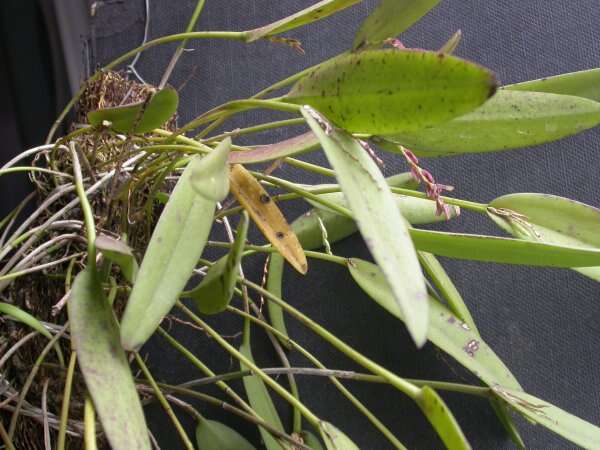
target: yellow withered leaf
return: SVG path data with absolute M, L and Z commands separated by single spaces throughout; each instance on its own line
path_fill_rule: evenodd
M 230 190 L 242 206 L 246 209 L 265 237 L 298 272 L 305 274 L 308 268 L 306 258 L 300 242 L 280 210 L 263 187 L 242 165 L 236 164 L 231 167 L 230 178 Z

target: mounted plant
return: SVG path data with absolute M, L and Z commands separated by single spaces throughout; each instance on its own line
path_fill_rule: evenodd
M 448 449 L 471 449 L 462 429 L 438 392 L 449 391 L 486 398 L 517 447 L 525 448 L 511 414 L 517 413 L 584 448 L 600 448 L 599 428 L 525 392 L 505 364 L 483 340 L 464 301 L 436 256 L 500 263 L 571 268 L 600 282 L 600 209 L 547 194 L 519 193 L 501 197 L 484 204 L 442 195 L 453 188 L 438 183 L 418 158 L 504 150 L 539 145 L 600 125 L 600 68 L 501 87 L 490 70 L 452 55 L 462 36 L 458 32 L 439 50 L 407 49 L 395 38 L 437 4 L 436 0 L 383 0 L 357 31 L 353 46 L 348 51 L 268 87 L 250 98 L 228 101 L 179 126 L 177 120 L 178 92 L 166 85 L 188 39 L 230 39 L 250 43 L 262 38 L 301 49 L 299 41 L 280 35 L 354 5 L 360 0 L 325 0 L 274 23 L 250 31 L 193 31 L 205 1 L 199 0 L 186 32 L 150 41 L 115 60 L 91 77 L 57 120 L 45 144 L 24 152 L 0 168 L 0 174 L 28 172 L 36 190 L 1 222 L 0 259 L 2 334 L 0 338 L 0 436 L 5 448 L 96 448 L 97 441 L 117 450 L 150 449 L 153 438 L 146 426 L 143 405 L 157 400 L 169 415 L 185 449 L 249 449 L 256 448 L 235 430 L 202 414 L 180 397 L 190 397 L 220 407 L 258 426 L 265 448 L 349 450 L 358 448 L 331 417 L 319 417 L 304 404 L 295 376 L 324 376 L 398 449 L 405 448 L 396 435 L 343 384 L 343 379 L 386 384 L 414 401 Z M 284 299 L 283 270 L 286 263 L 302 275 L 310 271 L 313 258 L 342 266 L 371 299 L 406 327 L 417 348 L 430 341 L 479 378 L 482 385 L 404 379 L 354 349 Z M 199 370 L 202 380 L 176 386 L 157 383 L 138 352 L 154 333 Z M 236 359 L 239 371 L 218 375 L 163 327 L 174 308 L 223 349 L 223 357 Z M 180 43 L 157 88 L 131 81 L 113 70 L 150 47 L 176 41 Z M 326 366 L 287 334 L 285 320 L 296 320 L 365 370 L 362 374 Z M 512 238 L 433 231 L 418 226 L 455 219 L 460 213 L 485 215 Z M 252 109 L 272 109 L 289 113 L 291 118 L 218 133 L 230 117 Z M 254 146 L 235 145 L 238 137 L 290 125 L 305 125 L 305 133 L 284 141 Z M 281 361 L 281 368 L 262 369 L 254 361 L 250 332 L 264 329 Z M 237 348 L 202 318 L 215 313 L 243 318 L 242 345 Z M 373 257 L 373 262 L 334 255 L 331 244 L 359 232 Z M 283 163 L 330 178 L 331 184 L 305 185 L 273 175 Z M 384 179 L 375 147 L 405 161 L 408 171 Z M 255 283 L 243 275 L 244 257 L 258 254 L 266 255 L 264 280 Z M 278 205 L 298 198 L 311 208 L 299 218 L 285 217 Z M 192 416 L 197 423 L 196 436 L 188 435 L 171 407 L 176 406 Z M 281 418 L 270 396 L 281 396 L 294 410 L 291 424 Z M 73 107 L 78 112 L 70 133 L 55 140 L 56 129 Z M 298 155 L 322 150 L 331 169 L 294 158 Z M 291 367 L 286 355 L 294 351 L 306 358 L 306 367 Z M 251 225 L 260 230 L 267 244 L 248 240 Z M 206 259 L 207 248 L 226 249 L 221 259 Z M 224 227 L 228 241 L 208 240 L 217 228 Z M 227 400 L 204 393 L 204 387 L 215 384 Z M 235 392 L 227 382 L 242 377 L 245 392 Z M 38 206 L 25 219 L 20 212 L 34 203 Z M 273 376 L 287 375 L 285 386 Z

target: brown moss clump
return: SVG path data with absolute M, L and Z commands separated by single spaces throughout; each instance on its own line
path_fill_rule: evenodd
M 119 136 L 109 130 L 85 127 L 88 111 L 144 101 L 155 88 L 127 79 L 117 72 L 105 72 L 95 81 L 88 84 L 76 107 L 76 120 L 71 128 L 73 132 L 70 141 L 59 140 L 56 147 L 38 154 L 33 163 L 69 175 L 73 173 L 70 154 L 65 147 L 74 144 L 81 162 L 86 187 L 93 184 L 108 172 L 114 170 L 115 176 L 89 197 L 94 213 L 97 231 L 119 238 L 125 238 L 139 258 L 143 255 L 161 208 L 153 198 L 157 191 L 170 191 L 174 182 L 165 181 L 166 170 L 152 170 L 168 162 L 169 156 L 146 155 L 130 170 L 123 170 L 123 163 L 138 153 L 138 148 L 147 142 L 152 136 Z M 69 227 L 46 228 L 40 238 L 21 258 L 29 254 L 43 242 L 65 234 L 76 235 L 58 245 L 52 252 L 38 260 L 39 264 L 78 254 L 76 258 L 43 271 L 20 277 L 4 288 L 5 300 L 18 306 L 43 321 L 61 325 L 67 321 L 65 309 L 53 310 L 53 306 L 65 296 L 71 278 L 84 267 L 86 249 L 81 211 L 77 205 L 58 219 L 74 221 Z M 42 391 L 45 380 L 48 380 L 47 399 L 48 411 L 56 417 L 60 415 L 64 385 L 65 370 L 59 366 L 55 353 L 50 351 L 27 395 L 24 410 L 20 417 L 14 439 L 17 448 L 35 450 L 45 447 L 41 417 Z M 77 198 L 75 191 L 67 187 L 73 180 L 53 175 L 34 173 L 31 178 L 34 184 L 38 207 L 51 196 L 57 196 L 28 227 L 41 226 L 63 207 Z M 41 349 L 47 344 L 47 339 L 39 336 L 28 342 L 9 360 L 0 373 L 14 391 L 20 391 Z M 80 373 L 76 371 L 70 407 L 71 426 L 69 430 L 77 433 L 81 431 L 85 390 Z M 16 322 L 6 320 L 0 323 L 0 354 L 9 349 L 32 330 Z M 120 315 L 127 293 L 127 289 L 120 289 L 116 299 L 116 311 Z M 70 437 L 68 444 L 69 449 L 82 449 L 82 439 Z M 12 412 L 4 407 L 0 412 L 1 420 L 8 425 Z M 117 268 L 112 268 L 110 273 L 120 284 L 122 280 Z M 62 339 L 61 343 L 65 356 L 70 352 L 68 340 Z M 172 131 L 177 124 L 174 116 L 164 127 Z M 52 441 L 56 443 L 56 433 L 51 427 Z M 10 254 L 2 262 L 4 266 L 14 255 Z M 6 397 L 0 396 L 0 404 Z

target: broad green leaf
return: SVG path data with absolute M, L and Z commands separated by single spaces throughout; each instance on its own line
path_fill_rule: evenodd
M 231 139 L 227 137 L 217 145 L 217 147 L 203 158 L 202 164 L 198 164 L 193 167 L 191 175 L 191 184 L 193 189 L 201 196 L 209 200 L 217 202 L 223 200 L 227 195 L 229 191 L 229 175 L 228 156 L 230 153 L 231 143 Z
M 593 69 L 547 77 L 541 79 L 523 82 L 505 86 L 501 89 L 543 92 L 581 97 L 596 101 L 600 101 L 600 68 Z
M 429 307 L 430 325 L 427 335 L 427 339 L 448 354 L 490 386 L 501 384 L 516 389 L 520 389 L 520 385 L 509 370 L 493 351 L 481 338 L 478 334 L 457 318 L 443 305 L 429 297 Z M 349 259 L 348 268 L 350 273 L 359 286 L 377 303 L 391 314 L 404 322 L 404 316 L 393 300 L 389 286 L 380 270 L 375 264 L 356 258 Z
M 117 240 L 106 235 L 99 235 L 95 241 L 95 246 L 105 257 L 105 258 L 119 266 L 123 275 L 128 282 L 134 283 L 139 269 L 137 261 L 130 247 L 121 240 Z
M 159 128 L 173 116 L 177 110 L 179 98 L 176 90 L 171 87 L 166 87 L 152 95 L 149 100 L 123 106 L 107 108 L 88 112 L 88 120 L 91 125 L 97 126 L 101 125 L 105 122 L 110 122 L 110 127 L 118 132 L 125 133 L 148 133 L 154 129 Z
M 153 333 L 163 318 L 170 310 L 185 286 L 202 252 L 212 225 L 216 201 L 199 195 L 192 186 L 200 180 L 193 180 L 194 173 L 201 171 L 206 163 L 212 164 L 211 160 L 196 155 L 189 163 L 181 176 L 166 205 L 155 228 L 145 254 L 123 316 L 121 330 L 121 342 L 128 351 L 138 349 Z M 230 151 L 228 145 L 214 149 L 226 154 Z M 220 172 L 222 168 L 214 167 L 216 173 Z M 225 178 L 222 183 L 229 182 Z
M 403 132 L 386 138 L 405 146 L 422 156 L 443 156 L 455 154 L 488 152 L 533 146 L 560 139 L 596 126 L 600 123 L 600 103 L 579 97 L 536 92 L 500 90 L 495 96 L 478 109 L 446 123 L 422 130 Z
M 586 267 L 600 265 L 600 248 L 584 248 L 580 246 L 551 244 L 543 242 L 537 242 L 525 239 L 517 239 L 480 235 L 442 232 L 416 229 L 410 228 L 410 235 L 416 248 L 423 251 L 446 257 L 509 264 L 515 264 L 548 267 Z
M 302 112 L 312 130 L 316 134 L 333 169 L 362 235 L 375 260 L 380 266 L 392 290 L 394 299 L 406 318 L 406 325 L 415 343 L 420 347 L 425 343 L 428 324 L 428 309 L 426 287 L 416 253 L 408 232 L 406 221 L 395 205 L 394 198 L 389 187 L 374 161 L 358 142 L 345 132 L 331 129 L 328 133 L 321 128 L 322 124 L 313 115 L 318 113 L 303 107 Z
M 196 307 L 202 314 L 215 314 L 225 310 L 233 295 L 235 286 L 239 272 L 239 268 L 243 253 L 248 227 L 248 217 L 245 212 L 241 217 L 236 233 L 235 240 L 229 254 L 221 258 L 209 269 L 206 275 L 197 287 L 190 291 L 183 294 L 187 297 L 192 297 L 195 301 Z
M 500 399 L 532 421 L 543 426 L 576 444 L 584 448 L 593 449 L 597 449 L 600 442 L 600 428 L 530 394 L 501 386 L 496 386 L 491 391 Z
M 428 12 L 438 4 L 440 0 L 380 0 L 379 4 L 361 25 L 355 37 L 353 44 L 353 50 L 371 48 L 379 46 L 385 40 L 389 38 L 394 38 L 405 31 L 418 21 Z
M 432 282 L 439 292 L 447 302 L 451 310 L 458 318 L 464 322 L 477 334 L 479 333 L 472 316 L 460 293 L 447 273 L 441 264 L 435 256 L 429 253 L 422 251 L 418 253 L 421 264 L 431 279 Z
M 324 450 L 320 441 L 312 432 L 305 430 L 304 430 L 300 432 L 300 435 L 303 440 L 304 444 L 309 447 L 313 450 Z
M 440 396 L 433 389 L 425 385 L 416 401 L 445 444 L 446 448 L 454 450 L 470 450 L 471 448 L 454 416 Z
M 256 375 L 251 375 L 243 378 L 244 387 L 250 404 L 253 410 L 264 420 L 280 432 L 285 433 L 282 423 L 265 384 L 261 378 Z M 259 427 L 260 433 L 267 450 L 281 450 L 283 445 L 286 450 L 289 446 L 278 441 L 264 428 Z M 252 362 L 254 362 L 251 348 L 250 329 L 248 326 L 245 331 L 243 342 L 239 350 L 242 355 Z M 241 370 L 247 370 L 248 368 L 240 363 Z
M 321 421 L 320 426 L 321 436 L 325 443 L 327 450 L 359 450 L 358 446 L 347 436 L 341 431 L 329 422 Z
M 116 450 L 151 449 L 147 428 L 141 404 L 125 353 L 119 341 L 119 328 L 113 312 L 103 292 L 96 272 L 88 268 L 78 274 L 73 284 L 70 297 L 67 304 L 71 338 L 80 369 L 111 448 Z
M 306 274 L 308 267 L 305 254 L 298 240 L 281 211 L 264 188 L 242 165 L 237 164 L 232 166 L 230 178 L 231 191 L 253 220 L 267 239 L 279 252 L 299 273 Z
M 202 418 L 199 422 L 196 428 L 196 441 L 200 450 L 255 450 L 257 449 L 235 430 L 218 421 Z
M 299 155 L 320 148 L 319 142 L 313 132 L 308 132 L 277 143 L 262 146 L 252 147 L 248 150 L 244 151 L 236 151 L 229 154 L 229 163 L 250 164 L 264 162 L 286 157 Z
M 353 5 L 362 0 L 322 0 L 302 10 L 275 22 L 247 32 L 246 42 L 251 42 L 261 38 L 272 36 L 296 28 L 303 26 L 322 19 Z
M 283 100 L 292 103 L 311 106 L 327 116 L 334 124 L 350 132 L 377 134 L 391 134 L 409 132 L 438 124 L 467 113 L 482 105 L 496 91 L 496 82 L 492 73 L 477 65 L 455 57 L 429 51 L 388 49 L 384 50 L 369 50 L 357 53 L 343 54 L 320 65 L 296 83 Z
M 589 205 L 562 197 L 546 194 L 524 193 L 501 196 L 490 203 L 489 215 L 499 226 L 511 234 L 526 240 L 591 249 L 600 249 L 600 210 Z M 580 267 L 577 271 L 595 280 L 600 281 L 600 267 Z M 600 261 L 587 265 L 592 266 L 600 266 Z
M 38 332 L 49 340 L 53 339 L 51 334 L 38 319 L 27 312 L 14 305 L 0 301 L 0 314 L 4 314 L 10 316 L 12 319 L 22 323 L 34 330 Z M 64 366 L 64 358 L 62 352 L 58 343 L 54 347 L 58 359 L 62 366 Z
M 299 217 L 290 225 L 304 249 L 311 250 L 324 246 L 324 244 L 320 221 L 327 232 L 327 241 L 332 244 L 359 231 L 353 219 L 332 212 L 320 209 L 314 209 Z M 284 262 L 281 256 L 277 254 L 272 254 L 269 261 L 267 281 L 266 287 L 268 291 L 281 298 L 282 294 L 282 283 Z M 275 328 L 286 336 L 288 336 L 282 308 L 273 302 L 267 302 L 271 323 Z M 410 173 L 400 173 L 387 178 L 386 182 L 393 187 L 400 187 L 412 189 L 416 187 L 416 183 Z M 287 347 L 291 345 L 282 338 L 281 343 Z

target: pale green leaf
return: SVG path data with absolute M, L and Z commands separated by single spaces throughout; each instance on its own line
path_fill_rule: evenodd
M 440 125 L 421 130 L 404 132 L 386 138 L 405 146 L 422 156 L 443 156 L 455 154 L 487 152 L 534 146 L 563 138 L 596 126 L 600 123 L 600 103 L 579 97 L 536 92 L 500 90 L 496 95 L 477 110 Z
M 526 446 L 515 424 L 513 419 L 510 415 L 509 409 L 507 405 L 496 397 L 490 397 L 490 403 L 494 411 L 511 439 L 520 450 L 525 450 Z
M 522 239 L 579 248 L 591 249 L 596 251 L 600 250 L 600 210 L 589 205 L 566 198 L 548 194 L 520 193 L 499 197 L 490 203 L 489 215 L 497 224 L 508 232 Z M 600 267 L 590 267 L 580 266 L 575 270 L 595 280 L 600 281 Z M 600 261 L 587 265 L 592 266 L 600 266 Z
M 184 288 L 203 251 L 212 224 L 216 202 L 199 195 L 192 186 L 198 179 L 192 180 L 195 172 L 202 171 L 207 160 L 196 155 L 190 162 L 181 176 L 164 209 L 155 228 L 143 259 L 137 278 L 130 295 L 122 321 L 121 338 L 124 347 L 129 350 L 137 349 L 148 339 L 171 308 Z M 218 149 L 226 154 L 229 150 L 229 146 L 224 146 Z M 216 174 L 223 170 L 213 165 Z M 226 178 L 221 183 L 228 183 Z M 214 191 L 220 190 L 215 186 Z
M 199 422 L 196 428 L 196 441 L 200 450 L 255 450 L 257 449 L 235 430 L 218 421 L 202 418 Z
M 467 113 L 480 106 L 495 92 L 496 82 L 492 73 L 477 65 L 455 57 L 427 51 L 389 49 L 385 50 L 373 50 L 341 55 L 322 64 L 297 82 L 283 100 L 292 103 L 311 106 L 317 109 L 336 125 L 350 132 L 376 134 L 392 134 L 413 131 L 438 124 Z
M 73 284 L 69 300 L 67 304 L 71 339 L 86 386 L 93 400 L 95 409 L 100 419 L 105 434 L 113 450 L 151 449 L 147 428 L 141 404 L 125 353 L 119 341 L 119 328 L 112 310 L 104 294 L 96 273 L 88 268 L 78 274 Z
M 227 195 L 229 191 L 229 167 L 227 163 L 231 147 L 231 139 L 227 137 L 217 145 L 217 147 L 205 156 L 202 160 L 202 164 L 198 164 L 194 165 L 191 175 L 191 184 L 194 190 L 201 196 L 208 200 L 218 202 L 223 200 Z
M 272 36 L 296 28 L 303 26 L 322 19 L 353 5 L 362 0 L 322 0 L 308 7 L 289 16 L 272 23 L 247 32 L 246 42 L 251 42 L 261 38 Z
M 421 391 L 417 399 L 417 403 L 439 435 L 448 449 L 457 450 L 470 450 L 471 448 L 454 416 L 440 396 L 434 390 L 428 386 L 424 386 Z
M 295 156 L 320 148 L 319 142 L 313 132 L 308 132 L 277 143 L 254 147 L 250 147 L 247 151 L 236 151 L 229 154 L 229 163 L 234 163 L 247 164 L 264 162 L 291 156 Z
M 329 422 L 321 421 L 320 425 L 321 436 L 325 443 L 327 450 L 359 450 L 358 446 L 347 436 L 341 431 Z
M 118 132 L 125 133 L 146 133 L 160 127 L 172 117 L 177 110 L 179 98 L 176 90 L 171 87 L 167 87 L 151 95 L 149 100 L 123 106 L 112 107 L 88 112 L 88 120 L 91 125 L 98 126 L 105 123 L 110 123 L 110 127 Z
M 552 244 L 524 239 L 516 239 L 481 235 L 442 232 L 410 228 L 410 235 L 417 249 L 438 255 L 455 258 L 509 264 L 516 264 L 547 267 L 586 267 L 600 265 L 600 248 L 584 248 L 580 246 Z
M 119 266 L 125 279 L 131 283 L 134 283 L 139 269 L 137 261 L 130 247 L 122 241 L 118 240 L 106 235 L 99 235 L 95 241 L 96 248 L 103 254 L 105 258 Z
M 414 247 L 408 233 L 406 221 L 395 205 L 394 198 L 386 181 L 373 160 L 357 141 L 343 131 L 331 130 L 328 134 L 321 128 L 322 124 L 313 117 L 314 112 L 303 108 L 303 114 L 312 130 L 317 136 L 333 169 L 363 237 L 375 260 L 380 266 L 391 287 L 394 298 L 406 319 L 406 325 L 416 344 L 421 347 L 425 342 L 428 324 L 428 310 L 426 287 Z
M 278 431 L 285 433 L 281 420 L 265 384 L 259 376 L 255 375 L 250 375 L 243 378 L 244 387 L 250 404 L 253 410 L 264 420 Z M 267 450 L 281 450 L 283 445 L 285 449 L 290 448 L 285 444 L 281 443 L 274 438 L 268 431 L 259 426 L 260 433 Z M 248 326 L 245 331 L 243 342 L 238 351 L 250 361 L 254 362 L 251 348 L 250 329 Z M 241 370 L 246 370 L 249 368 L 240 363 Z
M 559 435 L 584 448 L 591 449 L 597 449 L 600 442 L 600 428 L 530 394 L 501 386 L 497 386 L 491 390 L 497 397 L 532 421 L 543 426 Z
M 593 69 L 547 77 L 541 79 L 528 81 L 505 86 L 501 89 L 543 92 L 581 97 L 596 101 L 600 101 L 600 68 Z
M 427 336 L 428 340 L 458 361 L 488 385 L 502 384 L 515 389 L 520 389 L 520 385 L 509 370 L 493 351 L 474 330 L 454 316 L 445 306 L 429 297 L 429 308 L 430 324 Z M 375 264 L 356 258 L 349 259 L 348 268 L 350 273 L 359 286 L 377 303 L 392 315 L 404 321 L 404 316 L 394 301 L 388 284 L 381 271 Z
M 248 217 L 245 212 L 241 217 L 236 233 L 235 240 L 229 253 L 225 256 L 221 258 L 210 268 L 205 276 L 197 287 L 190 291 L 182 294 L 195 300 L 196 307 L 202 314 L 215 314 L 224 311 L 229 303 L 233 295 L 235 286 L 239 272 L 239 268 L 242 257 L 248 229 Z
M 389 38 L 394 38 L 405 31 L 424 16 L 428 12 L 438 4 L 440 0 L 380 0 L 379 4 L 361 25 L 355 37 L 353 44 L 353 50 L 370 48 L 378 46 L 385 40 Z
M 309 431 L 304 430 L 300 432 L 300 435 L 304 442 L 304 444 L 313 450 L 324 450 L 320 441 L 313 433 Z

